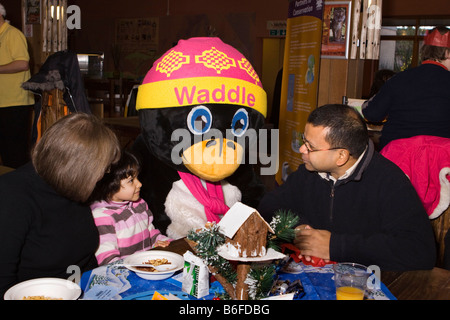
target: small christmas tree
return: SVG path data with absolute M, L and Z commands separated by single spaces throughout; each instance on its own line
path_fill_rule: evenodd
M 266 246 L 273 250 L 279 249 L 282 242 L 292 242 L 294 235 L 294 228 L 298 220 L 297 216 L 291 213 L 278 212 L 268 225 L 252 207 L 249 215 L 249 207 L 238 205 L 239 210 L 233 207 L 225 216 L 232 213 L 227 219 L 236 221 L 234 215 L 240 212 L 244 214 L 238 220 L 238 224 L 228 225 L 226 220 L 218 224 L 208 223 L 202 228 L 198 230 L 191 230 L 187 236 L 187 240 L 191 247 L 198 256 L 203 259 L 210 271 L 221 284 L 228 295 L 229 299 L 238 300 L 259 299 L 267 296 L 272 284 L 275 273 L 275 264 L 267 264 L 267 260 L 276 260 L 284 255 L 267 253 Z M 232 257 L 225 258 L 217 251 L 225 247 L 229 249 L 230 245 L 239 251 L 232 250 Z M 230 239 L 226 234 L 231 235 Z M 224 224 L 226 228 L 221 228 Z

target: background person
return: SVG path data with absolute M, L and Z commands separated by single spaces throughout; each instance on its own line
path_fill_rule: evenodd
M 325 105 L 314 110 L 309 116 L 304 132 L 304 143 L 300 149 L 304 163 L 294 172 L 289 175 L 285 183 L 264 196 L 259 205 L 258 210 L 267 221 L 271 221 L 273 214 L 278 210 L 290 210 L 299 216 L 301 226 L 296 234 L 295 244 L 308 261 L 312 256 L 326 260 L 355 262 L 367 265 L 377 265 L 383 270 L 399 270 L 430 269 L 434 266 L 436 256 L 433 232 L 426 213 L 415 190 L 406 176 L 397 166 L 376 152 L 367 132 L 365 121 L 355 109 L 345 105 Z
M 117 137 L 96 116 L 83 113 L 75 113 L 62 118 L 47 130 L 32 151 L 32 162 L 25 165 L 12 172 L 0 176 L 0 244 L 0 297 L 12 285 L 30 279 L 45 277 L 68 278 L 71 274 L 67 274 L 67 267 L 77 265 L 82 273 L 98 266 L 95 255 L 99 242 L 99 235 L 89 206 L 86 202 L 95 186 L 112 163 L 116 162 L 120 156 L 120 147 Z
M 29 152 L 31 137 L 30 138 L 31 126 L 31 117 L 33 109 L 34 99 L 33 94 L 28 91 L 21 88 L 22 83 L 26 81 L 30 78 L 29 64 L 29 55 L 26 39 L 22 32 L 9 24 L 9 21 L 5 20 L 6 12 L 4 6 L 0 3 L 0 151 L 1 163 L 5 166 L 16 168 L 28 162 L 30 158 Z
M 398 73 L 387 81 L 376 95 L 364 103 L 362 107 L 362 113 L 369 122 L 379 122 L 386 119 L 381 133 L 380 144 L 380 149 L 387 145 L 390 141 L 420 135 L 426 135 L 450 138 L 450 72 L 450 31 L 445 27 L 439 26 L 428 32 L 420 52 L 422 62 L 420 66 Z

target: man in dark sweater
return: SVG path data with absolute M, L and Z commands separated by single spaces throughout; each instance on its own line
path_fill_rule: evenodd
M 294 243 L 300 250 L 303 257 L 307 260 L 314 256 L 326 260 L 355 262 L 367 265 L 377 265 L 383 270 L 399 270 L 430 269 L 434 266 L 436 257 L 434 237 L 430 222 L 417 194 L 406 175 L 394 164 L 376 152 L 372 143 L 368 136 L 366 125 L 359 113 L 352 108 L 344 105 L 326 105 L 314 110 L 310 115 L 303 134 L 304 143 L 300 149 L 304 164 L 300 165 L 298 170 L 289 175 L 285 183 L 263 197 L 259 205 L 258 210 L 268 222 L 277 210 L 290 210 L 299 215 L 300 222 Z

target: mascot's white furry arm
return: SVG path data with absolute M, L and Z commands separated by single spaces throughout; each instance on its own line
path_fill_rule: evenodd
M 204 207 L 191 193 L 187 186 L 183 183 L 182 179 L 173 183 L 173 186 L 166 199 L 165 205 L 166 213 L 172 222 L 168 227 L 167 233 L 173 239 L 184 237 L 190 230 L 206 224 L 207 220 Z M 222 187 L 225 204 L 229 207 L 241 200 L 241 193 L 237 187 L 231 185 L 225 181 L 222 181 Z
M 187 40 L 181 40 L 157 60 L 147 74 L 138 90 L 136 107 L 139 113 L 142 134 L 137 139 L 132 150 L 141 160 L 142 171 L 139 177 L 143 184 L 141 195 L 148 203 L 155 217 L 155 226 L 172 238 L 182 238 L 190 229 L 203 227 L 207 221 L 218 221 L 235 202 L 240 201 L 250 206 L 256 207 L 264 191 L 264 187 L 247 158 L 250 147 L 256 142 L 257 132 L 262 127 L 266 113 L 266 95 L 258 76 L 249 62 L 240 52 L 216 38 L 192 38 Z

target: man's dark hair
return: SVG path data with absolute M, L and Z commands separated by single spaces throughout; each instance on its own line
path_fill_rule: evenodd
M 337 104 L 329 104 L 319 107 L 312 111 L 308 118 L 307 122 L 314 126 L 322 126 L 330 129 L 325 138 L 332 148 L 343 148 L 348 150 L 353 157 L 358 158 L 364 151 L 367 146 L 369 138 L 366 124 L 363 118 L 356 109 L 347 105 Z

